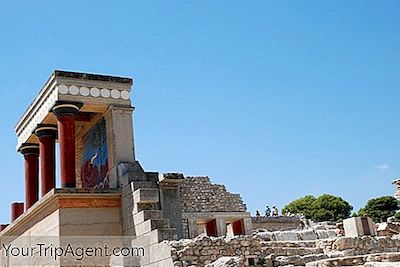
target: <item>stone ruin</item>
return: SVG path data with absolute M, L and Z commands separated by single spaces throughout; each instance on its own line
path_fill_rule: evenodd
M 229 193 L 223 185 L 212 184 L 208 177 L 187 177 L 179 173 L 162 173 L 145 171 L 137 160 L 134 149 L 132 116 L 134 109 L 129 95 L 134 81 L 130 78 L 74 72 L 55 71 L 16 125 L 17 151 L 22 153 L 25 162 L 25 201 L 11 203 L 11 223 L 0 225 L 0 238 L 9 236 L 131 236 L 147 238 L 150 257 L 146 263 L 141 262 L 140 266 L 158 267 L 215 266 L 308 266 L 312 267 L 333 266 L 400 266 L 400 226 L 395 223 L 377 226 L 378 233 L 370 219 L 364 218 L 353 218 L 344 221 L 345 236 L 341 236 L 335 225 L 323 224 L 314 224 L 296 217 L 251 217 L 239 194 Z M 56 146 L 59 146 L 61 188 L 56 188 Z

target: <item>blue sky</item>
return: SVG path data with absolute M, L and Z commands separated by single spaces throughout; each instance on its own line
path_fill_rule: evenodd
M 182 172 L 186 175 L 208 175 L 216 183 L 224 183 L 230 191 L 241 193 L 250 211 L 264 208 L 265 204 L 281 206 L 303 195 L 329 193 L 342 196 L 358 210 L 369 198 L 394 194 L 393 179 L 399 176 L 400 142 L 400 3 L 395 1 L 119 1 L 0 1 L 0 102 L 2 109 L 0 115 L 1 165 L 0 222 L 9 222 L 10 202 L 24 199 L 23 158 L 15 151 L 16 139 L 13 126 L 54 69 L 61 69 L 128 76 L 136 78 L 133 92 L 135 139 L 137 157 L 146 170 Z

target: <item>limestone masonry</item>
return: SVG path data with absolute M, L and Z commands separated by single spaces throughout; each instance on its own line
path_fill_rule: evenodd
M 239 194 L 234 194 L 227 192 L 224 185 L 211 184 L 209 177 L 188 177 L 180 184 L 180 194 L 181 198 L 182 212 L 246 212 L 246 207 Z

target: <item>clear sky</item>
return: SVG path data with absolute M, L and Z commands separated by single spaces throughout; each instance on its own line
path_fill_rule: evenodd
M 214 183 L 224 183 L 230 191 L 241 193 L 250 211 L 263 210 L 266 204 L 281 206 L 303 195 L 329 193 L 342 196 L 358 210 L 369 198 L 394 194 L 393 179 L 400 175 L 400 2 L 394 1 L 131 1 L 29 1 L 1 0 L 0 5 L 0 117 L 1 163 L 0 222 L 9 222 L 10 202 L 24 199 L 23 157 L 15 152 L 16 139 L 13 126 L 54 69 L 60 69 L 129 76 L 135 79 L 133 98 L 136 109 L 134 114 L 135 140 L 137 157 L 145 169 L 163 172 L 182 172 L 186 175 L 209 175 Z

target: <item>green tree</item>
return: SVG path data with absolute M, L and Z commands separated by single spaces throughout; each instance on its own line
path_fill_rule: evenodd
M 372 218 L 375 222 L 383 222 L 387 220 L 387 218 L 394 216 L 396 212 L 399 208 L 399 204 L 398 202 L 394 197 L 390 196 L 384 196 L 378 198 L 370 199 L 367 203 L 365 207 L 360 209 L 358 213 L 360 217 L 361 216 L 368 216 Z
M 394 216 L 396 216 L 394 217 L 398 220 L 400 220 L 400 211 L 397 211 Z
M 313 214 L 312 215 L 312 211 L 310 208 L 316 199 L 313 195 L 307 195 L 303 197 L 293 201 L 284 207 L 283 210 L 284 213 L 289 211 L 289 212 L 297 214 L 303 214 L 307 219 L 311 219 Z
M 314 201 L 313 206 L 314 214 L 313 219 L 316 221 L 339 221 L 350 217 L 353 208 L 348 202 L 344 200 L 340 197 L 326 194 L 320 196 Z
M 308 195 L 302 198 L 295 200 L 284 207 L 283 212 L 287 212 L 288 211 L 292 213 L 303 214 L 306 218 L 311 219 L 318 222 L 323 221 L 338 221 L 350 217 L 353 207 L 346 201 L 339 197 L 327 194 L 325 194 L 315 198 L 314 196 Z

